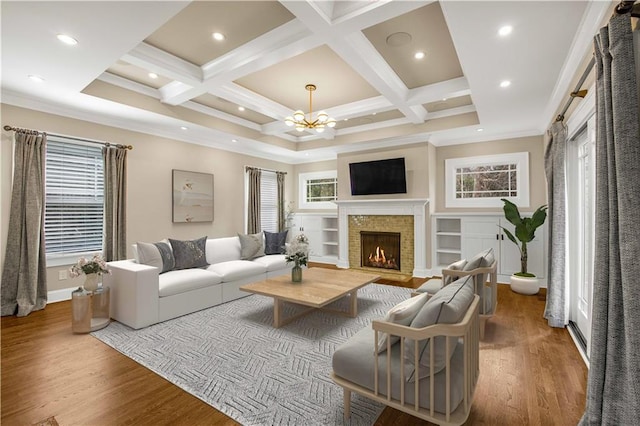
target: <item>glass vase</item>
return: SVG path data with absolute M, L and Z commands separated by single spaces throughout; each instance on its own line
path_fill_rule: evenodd
M 294 267 L 292 268 L 291 273 L 291 281 L 295 283 L 298 283 L 302 281 L 302 269 L 300 265 L 296 263 Z

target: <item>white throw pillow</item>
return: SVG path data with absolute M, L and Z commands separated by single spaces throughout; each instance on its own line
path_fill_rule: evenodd
M 389 310 L 383 321 L 407 326 L 410 325 L 415 317 L 427 301 L 429 294 L 423 292 L 423 294 L 416 296 L 401 302 Z M 385 351 L 387 347 L 388 334 L 384 332 L 382 337 L 379 341 L 377 352 L 380 353 Z M 391 338 L 391 345 L 395 344 L 400 338 L 394 334 Z

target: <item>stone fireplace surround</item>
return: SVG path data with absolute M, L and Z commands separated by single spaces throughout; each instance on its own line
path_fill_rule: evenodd
M 422 278 L 428 277 L 430 272 L 426 266 L 426 227 L 428 199 L 369 199 L 365 200 L 347 200 L 334 202 L 338 205 L 339 249 L 339 253 L 337 266 L 341 268 L 357 267 L 361 265 L 350 265 L 349 246 L 349 217 L 354 215 L 365 216 L 371 215 L 378 216 L 382 215 L 413 216 L 413 230 L 414 250 L 412 276 Z

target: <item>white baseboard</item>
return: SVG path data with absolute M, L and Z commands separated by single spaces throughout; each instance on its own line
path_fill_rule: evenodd
M 72 295 L 70 294 L 78 288 L 76 287 L 67 288 L 63 289 L 48 291 L 47 296 L 48 296 L 47 303 L 54 303 L 69 300 L 71 300 Z

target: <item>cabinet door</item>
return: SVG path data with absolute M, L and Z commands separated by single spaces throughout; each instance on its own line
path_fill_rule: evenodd
M 489 248 L 493 248 L 496 257 L 500 256 L 500 240 L 498 239 L 500 234 L 499 221 L 494 217 L 464 217 L 462 225 L 462 257 L 468 260 L 480 252 Z
M 301 220 L 301 232 L 305 234 L 309 241 L 309 245 L 310 255 L 317 256 L 321 256 L 323 252 L 322 236 L 322 219 L 320 215 L 307 215 L 303 216 L 300 216 Z

